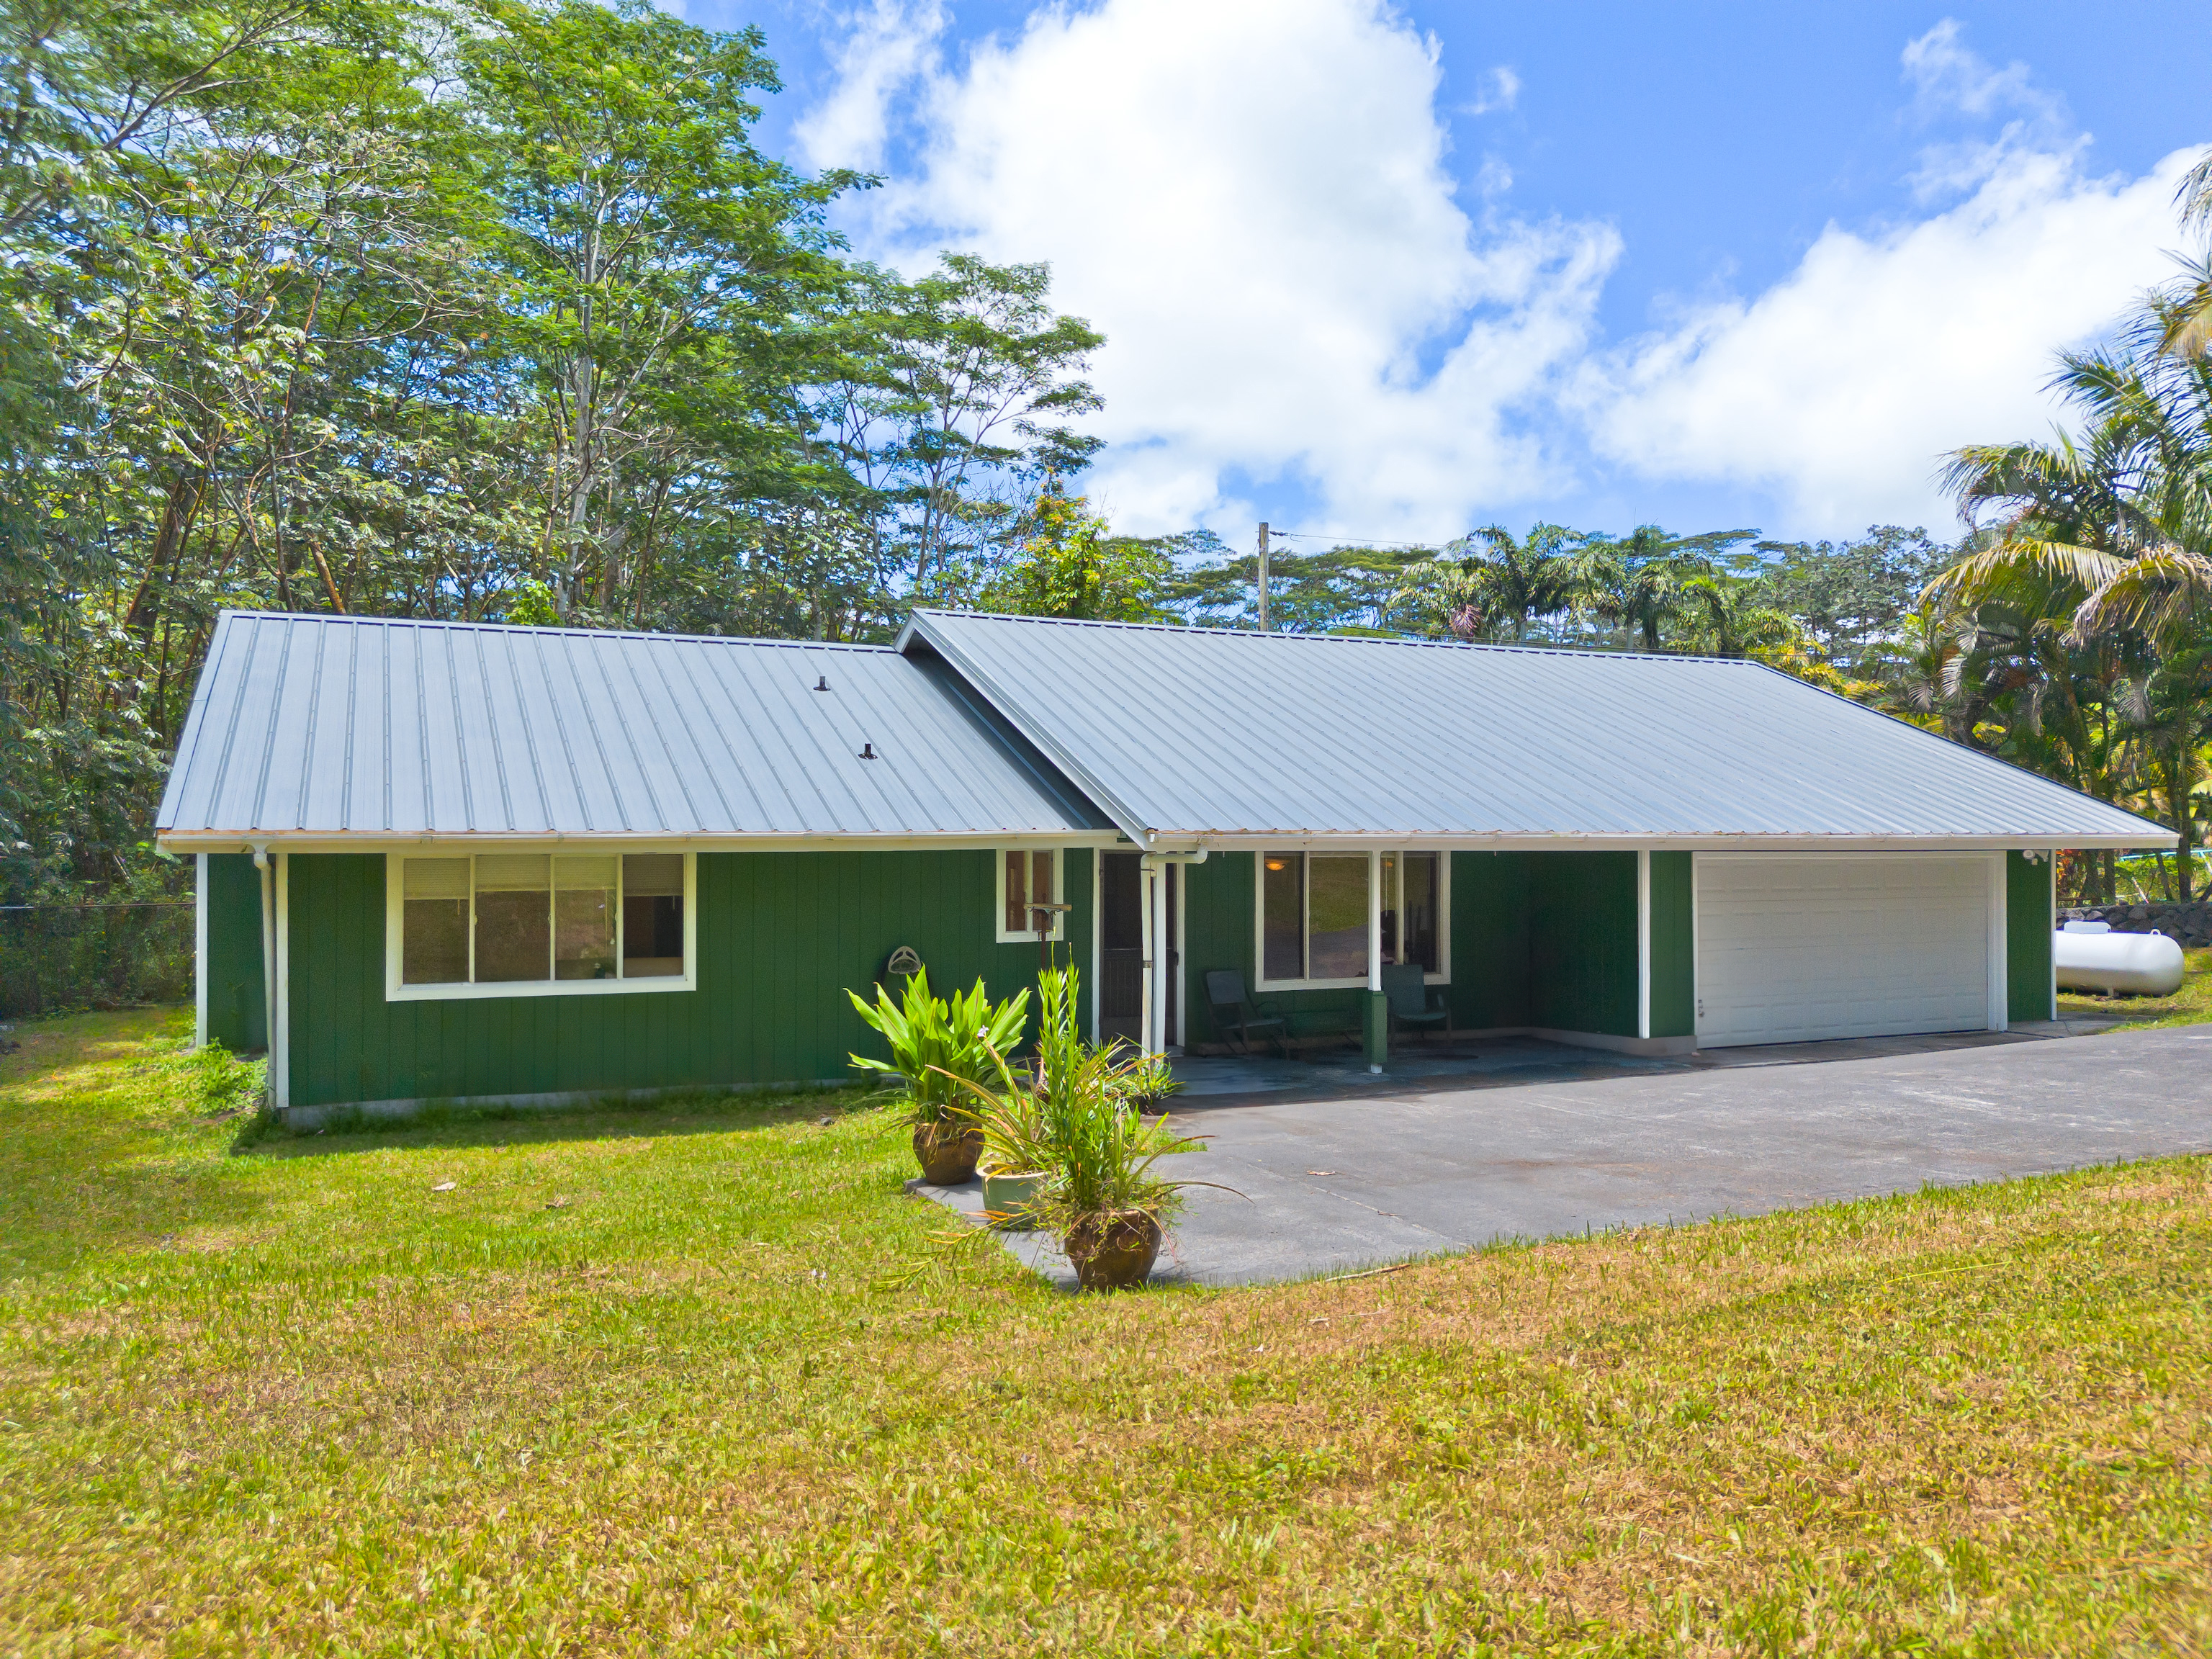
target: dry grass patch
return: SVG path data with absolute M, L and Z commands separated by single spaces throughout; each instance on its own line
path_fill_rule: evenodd
M 2212 1647 L 2212 1581 L 2204 1556 L 2212 1357 L 2206 1326 L 2212 1194 L 2201 1159 L 1454 1258 L 1365 1279 L 1238 1291 L 1062 1297 L 898 1192 L 907 1154 L 885 1116 L 837 1101 L 740 1103 L 247 1146 L 202 1109 L 223 1079 L 142 1026 L 51 1049 L 80 1081 L 0 1085 L 12 1137 L 0 1238 L 9 1267 L 0 1319 L 0 1647 L 29 1652 L 1240 1653 L 2175 1652 Z M 68 1197 L 76 1186 L 167 1193 L 166 1211 Z M 158 1231 L 243 1239 L 214 1254 L 161 1242 Z

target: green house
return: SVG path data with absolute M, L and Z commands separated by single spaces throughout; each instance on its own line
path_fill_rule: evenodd
M 1067 622 L 920 611 L 889 647 L 238 612 L 221 617 L 157 822 L 162 847 L 198 855 L 199 1037 L 271 1053 L 275 1103 L 295 1117 L 341 1105 L 399 1113 L 427 1101 L 542 1101 L 677 1087 L 767 1085 L 848 1077 L 847 1054 L 872 1041 L 843 996 L 923 963 L 936 984 L 1018 989 L 1047 955 L 1081 968 L 1091 1029 L 1166 1049 L 1219 1047 L 1208 977 L 1283 1011 L 1302 1042 L 1363 1032 L 1381 1065 L 1382 977 L 1419 978 L 1462 1035 L 1520 1033 L 1632 1052 L 1987 1027 L 2051 1018 L 2053 851 L 2167 844 L 2160 827 L 1750 662 Z

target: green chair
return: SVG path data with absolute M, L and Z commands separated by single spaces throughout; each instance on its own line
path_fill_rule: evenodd
M 1454 1034 L 1447 988 L 1426 986 L 1424 969 L 1419 963 L 1382 968 L 1381 976 L 1382 991 L 1386 998 L 1393 1033 L 1403 1028 L 1431 1029 L 1441 1027 L 1449 1040 Z
M 1251 1054 L 1254 1036 L 1274 1044 L 1279 1053 L 1288 1057 L 1287 1022 L 1284 1018 L 1255 1006 L 1248 994 L 1240 971 L 1231 969 L 1207 971 L 1204 976 L 1211 1018 L 1215 1031 L 1225 1039 L 1234 1031 L 1238 1048 L 1246 1054 Z

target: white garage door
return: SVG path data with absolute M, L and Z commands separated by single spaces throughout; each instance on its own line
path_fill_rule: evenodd
M 1990 1024 L 1990 878 L 1988 855 L 1742 856 L 1699 854 L 1697 860 L 1697 1032 L 1701 1046 L 1719 1046 L 1981 1029 Z

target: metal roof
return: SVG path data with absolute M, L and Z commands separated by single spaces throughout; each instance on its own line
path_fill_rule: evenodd
M 900 638 L 903 649 L 941 656 L 1138 841 L 1253 842 L 1263 838 L 1540 841 L 1692 844 L 2075 847 L 2172 844 L 2172 834 L 2142 818 L 1750 661 L 1061 621 L 917 611 Z
M 1094 835 L 1108 823 L 1036 751 L 940 668 L 883 647 L 251 612 L 220 616 L 156 821 L 164 839 L 301 837 L 919 837 Z

